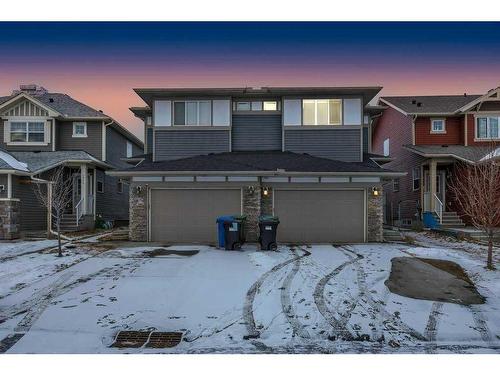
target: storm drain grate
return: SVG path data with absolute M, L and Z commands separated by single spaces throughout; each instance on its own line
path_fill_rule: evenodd
M 147 341 L 150 335 L 151 331 L 120 331 L 116 337 L 115 341 L 112 345 L 112 347 L 121 348 L 139 348 L 143 346 Z
M 177 346 L 181 341 L 182 337 L 182 333 L 178 332 L 152 332 L 150 336 L 149 340 L 146 345 L 146 348 L 169 348 Z
M 147 331 L 120 331 L 117 335 L 114 342 L 110 347 L 119 348 L 139 348 L 143 347 L 155 349 L 176 347 L 182 340 L 182 332 L 169 332 Z

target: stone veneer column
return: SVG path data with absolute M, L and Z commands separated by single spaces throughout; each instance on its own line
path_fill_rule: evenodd
M 147 241 L 148 237 L 148 229 L 147 225 L 148 221 L 147 210 L 148 198 L 148 190 L 147 186 L 132 184 L 131 185 L 129 191 L 129 201 L 130 205 L 129 212 L 129 239 L 132 241 Z M 136 191 L 139 185 L 141 187 L 140 192 Z
M 20 236 L 19 216 L 20 210 L 20 202 L 17 200 L 2 200 L 0 203 L 0 239 L 10 240 L 19 238 Z
M 261 191 L 259 186 L 254 186 L 253 192 L 249 186 L 243 188 L 243 214 L 247 216 L 246 225 L 246 240 L 250 242 L 256 241 L 258 240 L 259 232 L 258 219 L 261 213 Z
M 378 196 L 374 196 L 370 188 L 367 191 L 367 222 L 368 226 L 367 230 L 368 238 L 367 237 L 368 242 L 383 242 L 383 194 L 382 187 L 380 187 L 379 194 Z
M 268 188 L 268 195 L 266 196 L 263 194 L 261 194 L 261 215 L 273 215 L 273 190 L 272 188 Z

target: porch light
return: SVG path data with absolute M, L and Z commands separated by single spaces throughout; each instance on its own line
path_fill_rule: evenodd
M 380 188 L 378 187 L 374 187 L 373 186 L 372 191 L 373 196 L 379 196 L 380 194 Z
M 264 196 L 268 196 L 269 194 L 269 189 L 268 187 L 264 187 L 263 190 L 263 194 Z

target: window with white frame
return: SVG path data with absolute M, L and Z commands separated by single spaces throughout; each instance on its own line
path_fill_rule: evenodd
M 238 101 L 236 104 L 236 111 L 250 111 L 252 106 L 251 102 L 249 101 Z
M 127 141 L 126 146 L 126 157 L 129 158 L 133 156 L 133 146 L 131 142 L 129 141 Z
M 45 140 L 45 121 L 10 121 L 10 142 L 15 143 L 43 143 Z
M 73 122 L 73 130 L 72 137 L 87 137 L 87 123 L 85 122 Z
M 421 177 L 421 171 L 420 167 L 415 167 L 412 172 L 413 190 L 418 190 L 420 189 Z
M 400 188 L 400 183 L 399 179 L 394 179 L 393 182 L 393 192 L 398 192 Z
M 263 110 L 266 111 L 277 111 L 278 109 L 278 105 L 277 101 L 264 101 L 263 104 Z
M 236 101 L 232 108 L 236 111 L 250 111 L 254 112 L 269 111 L 278 111 L 279 109 L 278 102 L 274 100 L 270 100 L 260 101 L 253 100 L 251 101 Z
M 389 156 L 390 154 L 390 139 L 388 138 L 384 140 L 383 147 L 383 152 L 384 156 Z
M 431 122 L 431 133 L 444 133 L 446 132 L 445 125 L 445 119 L 432 119 Z
M 499 128 L 500 116 L 486 116 L 484 117 L 478 117 L 476 120 L 476 139 L 483 140 L 496 140 L 500 139 L 500 132 Z
M 210 101 L 175 101 L 174 104 L 174 125 L 204 125 L 208 126 L 211 125 L 212 112 L 211 103 Z
M 305 125 L 342 125 L 342 99 L 306 99 L 302 101 L 303 123 Z

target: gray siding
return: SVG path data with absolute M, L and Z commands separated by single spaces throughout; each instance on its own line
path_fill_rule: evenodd
M 20 178 L 16 176 L 13 176 L 13 197 L 20 199 L 20 223 L 21 231 L 46 230 L 47 226 L 46 209 L 41 205 L 36 196 L 32 184 L 25 184 L 19 183 Z
M 119 167 L 124 168 L 130 167 L 130 165 L 123 161 L 122 158 L 126 158 L 127 153 L 126 146 L 127 140 L 124 136 L 110 126 L 109 125 L 106 129 L 106 162 L 110 164 L 115 167 Z
M 254 150 L 263 151 L 273 151 L 282 149 L 282 122 L 280 114 L 266 115 L 237 115 L 233 114 L 232 119 L 232 151 L 250 151 Z
M 367 153 L 369 152 L 368 148 L 368 144 L 369 132 L 367 127 L 363 127 L 363 152 Z
M 306 153 L 315 156 L 349 162 L 359 162 L 361 158 L 361 138 L 360 129 L 323 129 L 305 130 L 285 129 L 285 150 L 298 153 Z
M 101 216 L 106 220 L 123 220 L 128 221 L 129 209 L 129 184 L 123 184 L 123 193 L 118 193 L 118 178 L 111 176 L 105 175 L 104 171 L 100 170 L 97 170 L 97 181 L 104 181 L 104 193 L 96 192 L 96 213 Z
M 4 121 L 8 121 L 5 119 L 0 119 L 0 147 L 8 151 L 28 151 L 26 152 L 35 151 L 52 151 L 52 142 L 51 144 L 52 137 L 52 133 L 54 127 L 53 124 L 54 120 L 51 120 L 51 127 L 50 142 L 45 146 L 17 146 L 7 145 L 4 141 Z
M 161 131 L 157 130 L 155 133 L 155 160 L 163 160 L 176 159 L 205 154 L 227 152 L 229 151 L 230 135 L 229 129 L 215 130 L 173 130 Z
M 58 121 L 56 125 L 57 130 L 56 139 L 57 150 L 82 150 L 87 152 L 97 158 L 102 160 L 102 122 L 93 122 L 87 121 L 87 137 L 83 138 L 76 137 L 72 138 L 73 128 L 73 121 L 68 121 L 60 122 Z

